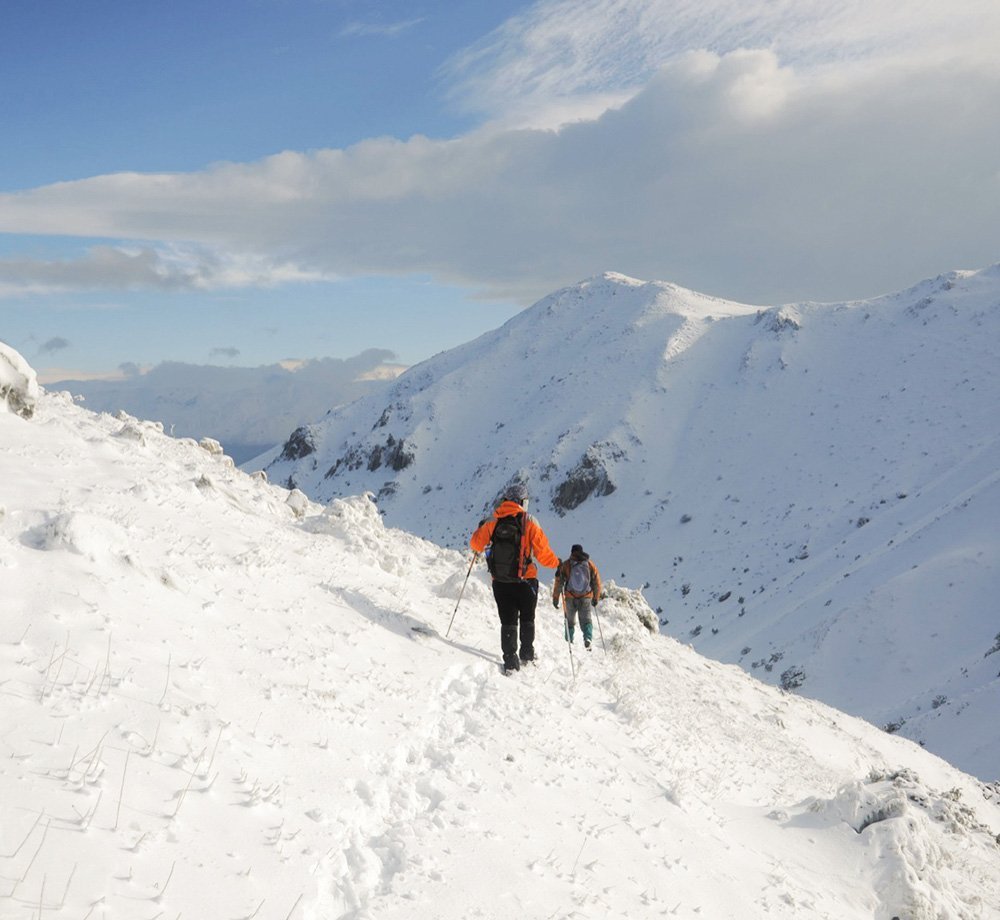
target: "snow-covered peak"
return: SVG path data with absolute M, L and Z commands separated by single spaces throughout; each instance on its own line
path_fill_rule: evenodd
M 613 335 L 619 327 L 640 327 L 652 319 L 669 315 L 695 320 L 713 317 L 735 316 L 756 313 L 760 308 L 705 295 L 668 282 L 656 281 L 643 281 L 613 272 L 606 272 L 551 294 L 511 320 L 512 324 L 537 322 L 546 316 L 562 317 L 565 321 L 583 324 L 589 322 L 598 324 L 598 331 Z
M 506 483 L 523 482 L 561 557 L 580 542 L 621 582 L 644 590 L 666 632 L 783 686 L 817 697 L 908 735 L 986 778 L 995 779 L 1000 739 L 974 729 L 1000 711 L 1000 682 L 988 653 L 998 633 L 990 599 L 1000 578 L 1000 538 L 993 523 L 1000 515 L 1000 436 L 996 407 L 1000 402 L 1000 274 L 990 270 L 952 273 L 870 301 L 752 306 L 728 303 L 663 283 L 604 274 L 552 294 L 490 333 L 409 369 L 385 393 L 360 400 L 300 429 L 288 445 L 257 462 L 277 481 L 294 485 L 318 500 L 370 490 L 390 523 L 457 549 Z
M 815 702 L 772 688 L 646 628 L 655 619 L 639 592 L 608 582 L 594 651 L 565 646 L 558 612 L 539 605 L 536 665 L 508 678 L 499 671 L 496 612 L 485 574 L 466 556 L 390 527 L 364 494 L 321 504 L 236 469 L 212 444 L 168 438 L 157 423 L 86 411 L 61 394 L 41 394 L 34 424 L 0 414 L 0 569 L 5 609 L 0 646 L 0 914 L 5 916 L 362 918 L 615 917 L 790 918 L 1000 917 L 998 793 L 911 743 Z

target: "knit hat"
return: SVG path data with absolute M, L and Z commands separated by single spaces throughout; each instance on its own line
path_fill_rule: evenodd
M 571 555 L 576 555 L 583 556 L 584 552 L 581 544 L 574 544 L 571 548 Z
M 504 493 L 504 499 L 521 504 L 528 499 L 528 492 L 523 483 L 515 483 L 507 487 Z

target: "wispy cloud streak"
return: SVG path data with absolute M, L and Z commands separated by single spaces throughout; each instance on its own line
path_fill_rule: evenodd
M 948 4 L 911 4 L 885 0 L 749 0 L 541 0 L 447 62 L 442 71 L 453 84 L 452 97 L 462 107 L 508 123 L 553 124 L 565 119 L 565 111 L 594 114 L 639 90 L 659 68 L 689 51 L 708 51 L 721 55 L 741 50 L 770 50 L 785 65 L 799 70 L 864 64 L 902 57 L 993 57 L 1000 32 L 1000 5 L 991 0 L 955 0 Z

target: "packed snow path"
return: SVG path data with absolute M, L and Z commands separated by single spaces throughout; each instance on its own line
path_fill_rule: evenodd
M 1000 811 L 993 791 L 909 743 L 823 706 L 771 688 L 644 628 L 651 613 L 637 593 L 611 585 L 593 652 L 574 649 L 578 672 L 573 678 L 558 611 L 539 604 L 539 663 L 507 678 L 499 672 L 497 619 L 483 571 L 475 568 L 448 639 L 444 637 L 469 559 L 385 526 L 366 496 L 321 506 L 237 471 L 212 445 L 168 439 L 156 425 L 83 411 L 64 396 L 43 394 L 32 420 L 0 414 L 0 574 L 4 611 L 0 636 L 0 918 L 315 918 L 709 918 L 1000 918 Z

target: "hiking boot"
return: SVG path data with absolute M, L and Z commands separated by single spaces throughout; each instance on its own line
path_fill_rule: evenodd
M 592 642 L 590 638 L 585 638 L 584 643 L 584 645 L 585 649 L 590 650 L 592 646 Z
M 516 658 L 510 661 L 505 661 L 503 666 L 505 674 L 518 671 L 520 668 L 520 662 Z

